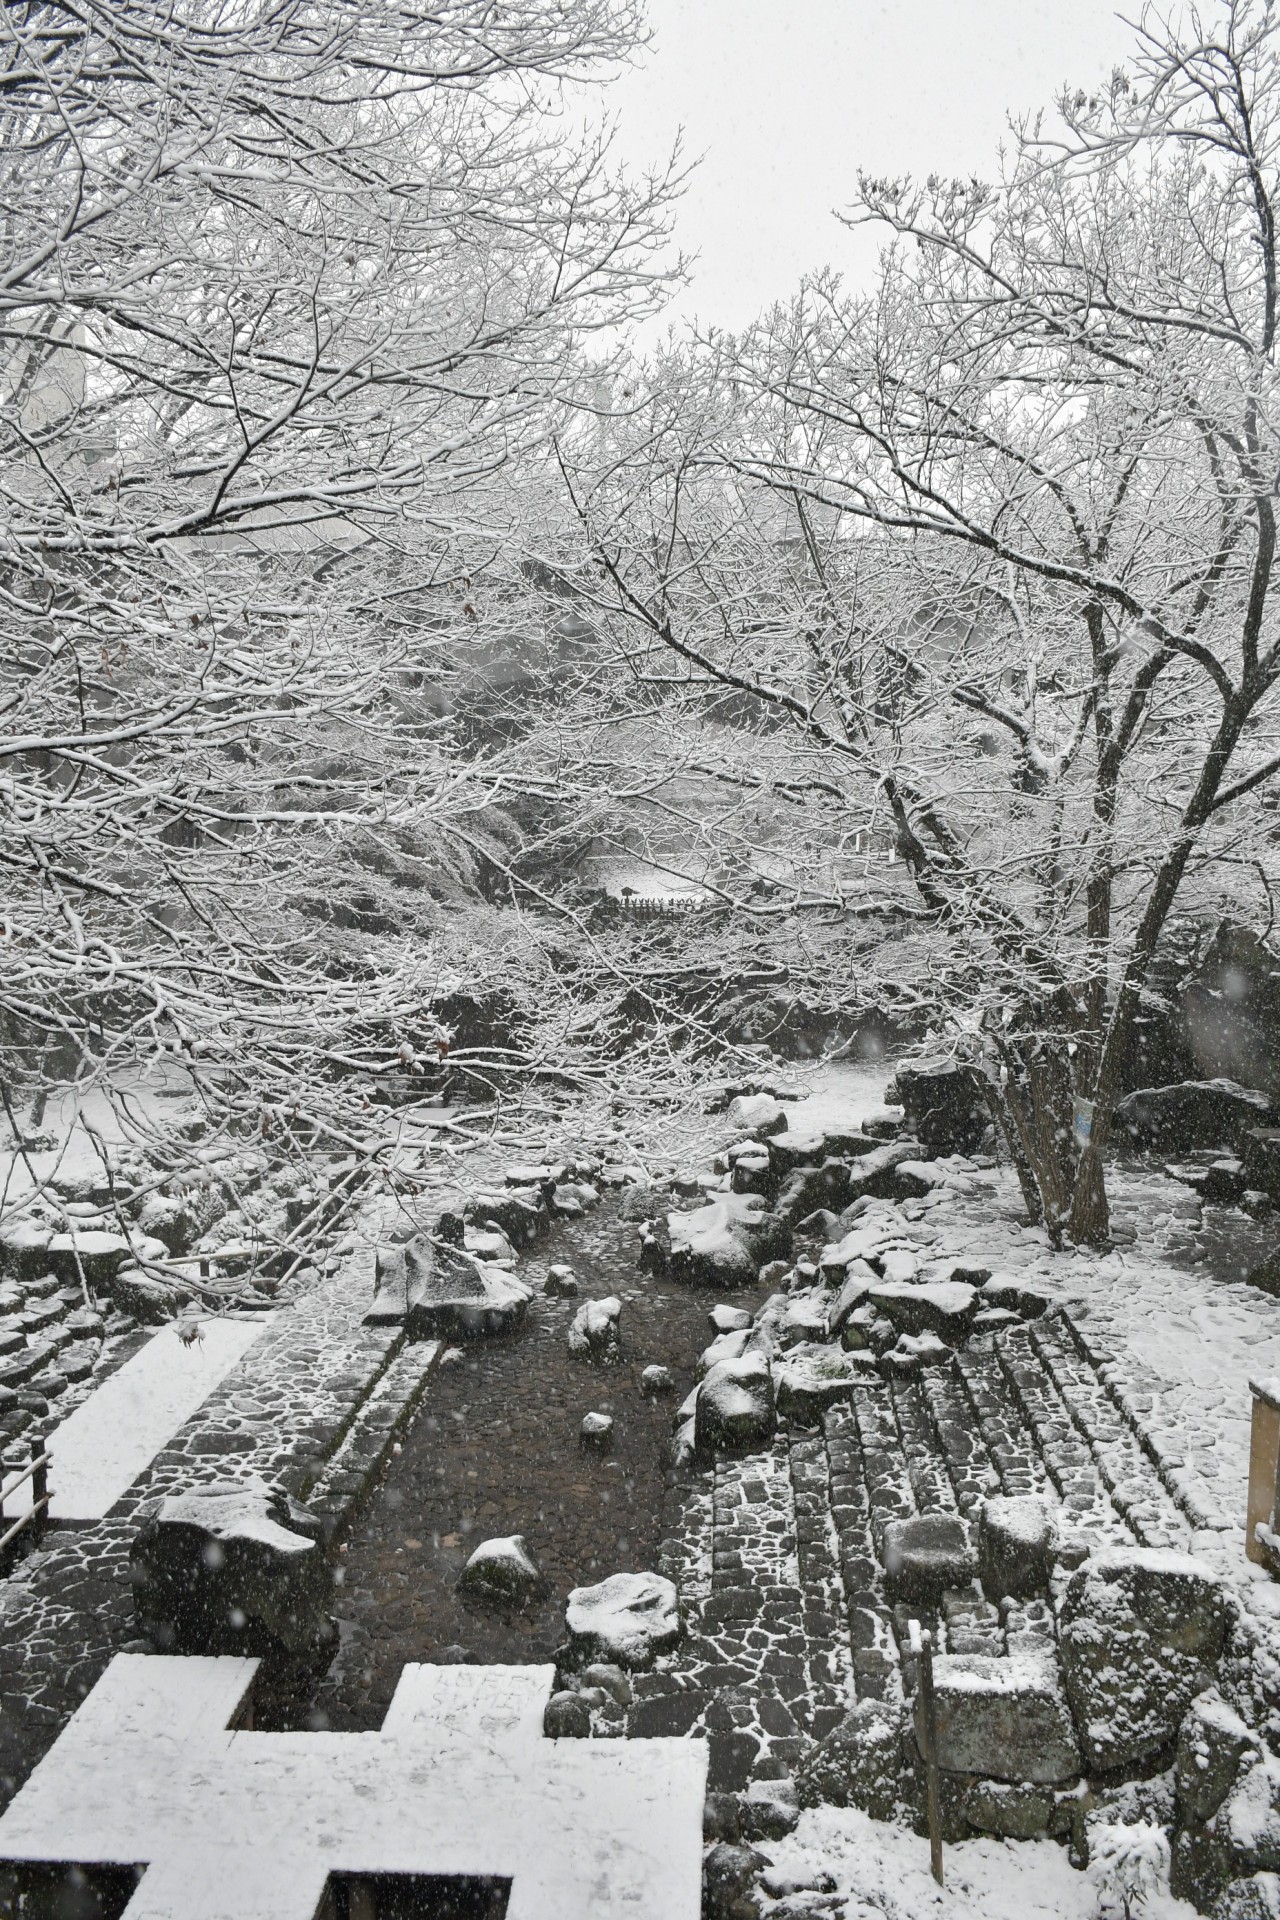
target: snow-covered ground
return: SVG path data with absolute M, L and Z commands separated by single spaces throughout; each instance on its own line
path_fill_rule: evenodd
M 823 1807 L 803 1814 L 795 1831 L 784 1840 L 763 1846 L 773 1864 L 764 1884 L 780 1895 L 807 1887 L 835 1894 L 832 1904 L 845 1920 L 988 1920 L 1097 1920 L 1105 1910 L 1096 1878 L 1072 1868 L 1064 1848 L 1049 1840 L 1011 1842 L 985 1838 L 968 1840 L 944 1849 L 944 1886 L 940 1889 L 931 1877 L 929 1842 L 904 1829 L 876 1821 L 858 1810 Z M 1144 1920 L 1193 1920 L 1194 1907 L 1157 1890 L 1139 1907 Z

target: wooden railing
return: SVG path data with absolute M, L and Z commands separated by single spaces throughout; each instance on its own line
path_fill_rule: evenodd
M 31 1441 L 31 1459 L 28 1467 L 8 1480 L 0 1481 L 0 1553 L 25 1529 L 31 1528 L 33 1538 L 39 1538 L 47 1521 L 50 1498 L 48 1475 L 51 1458 L 42 1435 Z M 5 1523 L 5 1504 L 30 1479 L 32 1489 L 32 1501 L 30 1509 L 6 1528 Z

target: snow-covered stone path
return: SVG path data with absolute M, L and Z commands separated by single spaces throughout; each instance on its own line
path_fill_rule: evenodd
M 202 1323 L 199 1338 L 184 1345 L 175 1323 L 162 1328 L 126 1363 L 100 1383 L 72 1413 L 49 1434 L 51 1515 L 56 1520 L 82 1522 L 102 1519 L 240 1361 L 263 1332 L 262 1318 L 208 1319 Z M 15 1517 L 30 1507 L 30 1482 L 26 1482 L 7 1507 Z

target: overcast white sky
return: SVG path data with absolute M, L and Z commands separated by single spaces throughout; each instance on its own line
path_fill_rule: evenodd
M 634 163 L 664 155 L 683 126 L 690 154 L 703 154 L 680 215 L 679 242 L 698 256 L 693 283 L 667 315 L 739 328 L 767 303 L 789 294 L 804 271 L 834 263 L 855 283 L 864 282 L 874 265 L 876 243 L 840 227 L 830 209 L 849 202 L 859 166 L 872 173 L 992 174 L 1008 112 L 1050 106 L 1062 82 L 1089 87 L 1127 55 L 1134 37 L 1116 13 L 1113 0 L 708 0 L 648 0 L 654 45 L 637 70 L 624 74 L 608 91 L 607 108 L 620 119 L 621 152 Z

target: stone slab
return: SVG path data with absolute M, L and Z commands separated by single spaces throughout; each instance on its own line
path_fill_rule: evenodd
M 678 1739 L 612 1741 L 539 1739 L 532 1728 L 536 1679 L 544 1706 L 553 1682 L 553 1667 L 407 1669 L 379 1733 L 266 1733 L 231 1729 L 254 1678 L 252 1660 L 118 1655 L 0 1821 L 0 1863 L 147 1864 L 128 1913 L 134 1920 L 313 1920 L 330 1874 L 495 1877 L 511 1880 L 507 1920 L 607 1920 L 651 1912 L 669 1920 L 698 1920 L 701 1898 L 702 1816 L 707 1770 L 705 1743 Z

